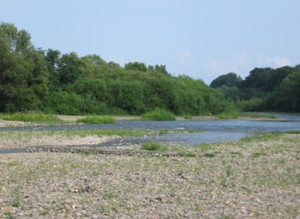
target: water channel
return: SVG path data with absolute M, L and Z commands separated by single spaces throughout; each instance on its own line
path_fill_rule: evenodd
M 157 121 L 122 121 L 116 124 L 100 124 L 92 125 L 88 124 L 82 125 L 53 125 L 45 126 L 23 127 L 10 127 L 0 128 L 0 131 L 25 131 L 32 130 L 30 131 L 53 130 L 78 130 L 101 129 L 135 129 L 158 130 L 182 130 L 187 132 L 181 133 L 176 133 L 161 135 L 155 135 L 140 137 L 130 137 L 121 139 L 117 139 L 98 145 L 94 145 L 90 147 L 117 146 L 121 146 L 134 144 L 138 144 L 149 141 L 168 142 L 189 146 L 196 145 L 202 143 L 211 143 L 227 141 L 235 141 L 245 137 L 251 136 L 255 133 L 260 132 L 273 132 L 296 131 L 300 131 L 300 115 L 284 114 L 276 114 L 277 118 L 285 119 L 285 121 L 259 121 L 237 120 L 224 120 L 202 121 L 191 121 L 187 120 L 183 121 L 165 121 L 161 122 Z

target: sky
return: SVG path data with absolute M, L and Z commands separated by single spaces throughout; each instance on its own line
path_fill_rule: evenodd
M 0 21 L 12 23 L 20 29 L 25 29 L 31 34 L 33 43 L 36 47 L 56 49 L 64 53 L 75 51 L 80 56 L 91 54 L 97 54 L 107 61 L 113 61 L 123 65 L 128 62 L 139 61 L 149 65 L 162 64 L 167 66 L 167 70 L 174 75 L 185 74 L 208 83 L 220 75 L 234 72 L 245 78 L 254 67 L 271 67 L 275 68 L 287 65 L 294 66 L 300 63 L 300 0 L 125 0 L 53 0 L 49 1 L 33 0 L 0 0 Z

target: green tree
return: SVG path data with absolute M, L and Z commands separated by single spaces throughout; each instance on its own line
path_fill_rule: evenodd
M 78 56 L 75 52 L 72 52 L 68 54 L 64 54 L 60 59 L 58 63 L 58 76 L 60 83 L 65 85 L 74 83 L 83 73 L 85 69 L 85 65 L 83 61 Z
M 222 75 L 213 80 L 210 85 L 211 87 L 216 88 L 224 86 L 231 87 L 235 86 L 239 86 L 242 80 L 242 78 L 235 73 L 231 73 L 233 72 L 229 73 L 224 75 Z
M 30 41 L 30 35 L 24 30 L 18 30 L 13 24 L 1 23 L 0 28 L 0 71 L 0 109 L 3 111 L 17 111 L 37 109 L 42 108 L 42 99 L 47 93 L 48 89 L 47 85 L 48 81 L 48 74 L 44 58 L 40 52 L 34 48 Z
M 128 62 L 130 63 L 126 63 L 125 66 L 125 70 L 134 70 L 146 72 L 147 70 L 147 68 L 145 64 L 140 62 Z
M 277 108 L 282 111 L 289 111 L 300 112 L 300 69 L 296 69 L 293 73 L 287 76 L 283 81 L 277 93 L 276 94 L 278 105 L 277 103 Z

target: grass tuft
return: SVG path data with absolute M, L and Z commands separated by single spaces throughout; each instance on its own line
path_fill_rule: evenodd
M 185 115 L 184 118 L 186 120 L 192 120 L 193 118 L 193 116 L 191 115 Z
M 212 158 L 216 156 L 212 153 L 206 153 L 205 152 L 204 157 Z
M 144 120 L 157 121 L 175 121 L 176 119 L 175 115 L 171 112 L 161 109 L 158 108 L 151 111 L 142 115 L 142 119 Z
M 252 157 L 255 158 L 262 156 L 266 156 L 267 154 L 263 152 L 260 152 L 252 154 Z
M 113 117 L 107 116 L 102 116 L 104 117 L 98 116 L 87 116 L 87 117 L 80 119 L 76 120 L 76 123 L 94 124 L 113 124 L 117 122 Z
M 236 119 L 240 116 L 239 115 L 238 113 L 224 113 L 217 115 L 217 118 L 223 120 Z
M 150 151 L 156 151 L 161 150 L 159 151 L 164 150 L 164 148 L 162 144 L 158 142 L 147 142 L 142 145 L 142 149 Z
M 12 114 L 2 115 L 1 118 L 5 120 L 14 121 L 33 122 L 41 123 L 46 122 L 63 122 L 57 116 L 40 113 L 16 113 Z

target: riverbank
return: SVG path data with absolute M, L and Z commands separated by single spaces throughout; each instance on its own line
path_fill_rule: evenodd
M 300 174 L 299 170 L 300 162 L 300 134 L 263 134 L 257 137 L 232 143 L 204 144 L 197 147 L 182 147 L 170 146 L 167 150 L 175 152 L 182 149 L 186 152 L 186 156 L 176 157 L 170 157 L 147 155 L 97 155 L 86 153 L 79 154 L 65 153 L 44 153 L 12 154 L 0 155 L 0 173 L 1 177 L 0 192 L 0 218 L 172 218 L 225 218 L 229 219 L 248 218 L 299 218 L 300 202 Z M 134 151 L 142 151 L 139 146 L 127 148 Z
M 36 130 L 32 131 L 2 131 L 0 137 L 0 150 L 5 149 L 24 148 L 45 146 L 54 147 L 81 146 L 83 145 L 88 146 L 101 144 L 110 141 L 123 138 L 124 137 L 156 135 L 169 133 L 173 133 L 175 131 L 159 130 L 115 130 L 98 129 L 94 130 L 70 130 L 48 131 L 40 131 Z
M 289 121 L 291 120 L 281 118 L 277 118 L 273 116 L 271 116 L 260 114 L 241 114 L 235 117 L 225 115 L 219 116 L 191 116 L 187 117 L 181 116 L 177 116 L 176 119 L 178 121 L 183 121 L 187 120 L 196 121 L 200 121 L 227 120 L 232 120 L 255 121 Z M 53 115 L 53 117 L 57 118 L 57 121 L 45 122 L 46 121 L 36 122 L 32 122 L 16 121 L 4 119 L 0 117 L 0 127 L 11 127 L 34 126 L 40 126 L 60 124 L 65 125 L 72 125 L 77 124 L 76 121 L 86 117 L 86 116 L 59 115 L 58 115 Z M 123 121 L 138 121 L 142 119 L 141 116 L 109 116 L 118 122 Z

